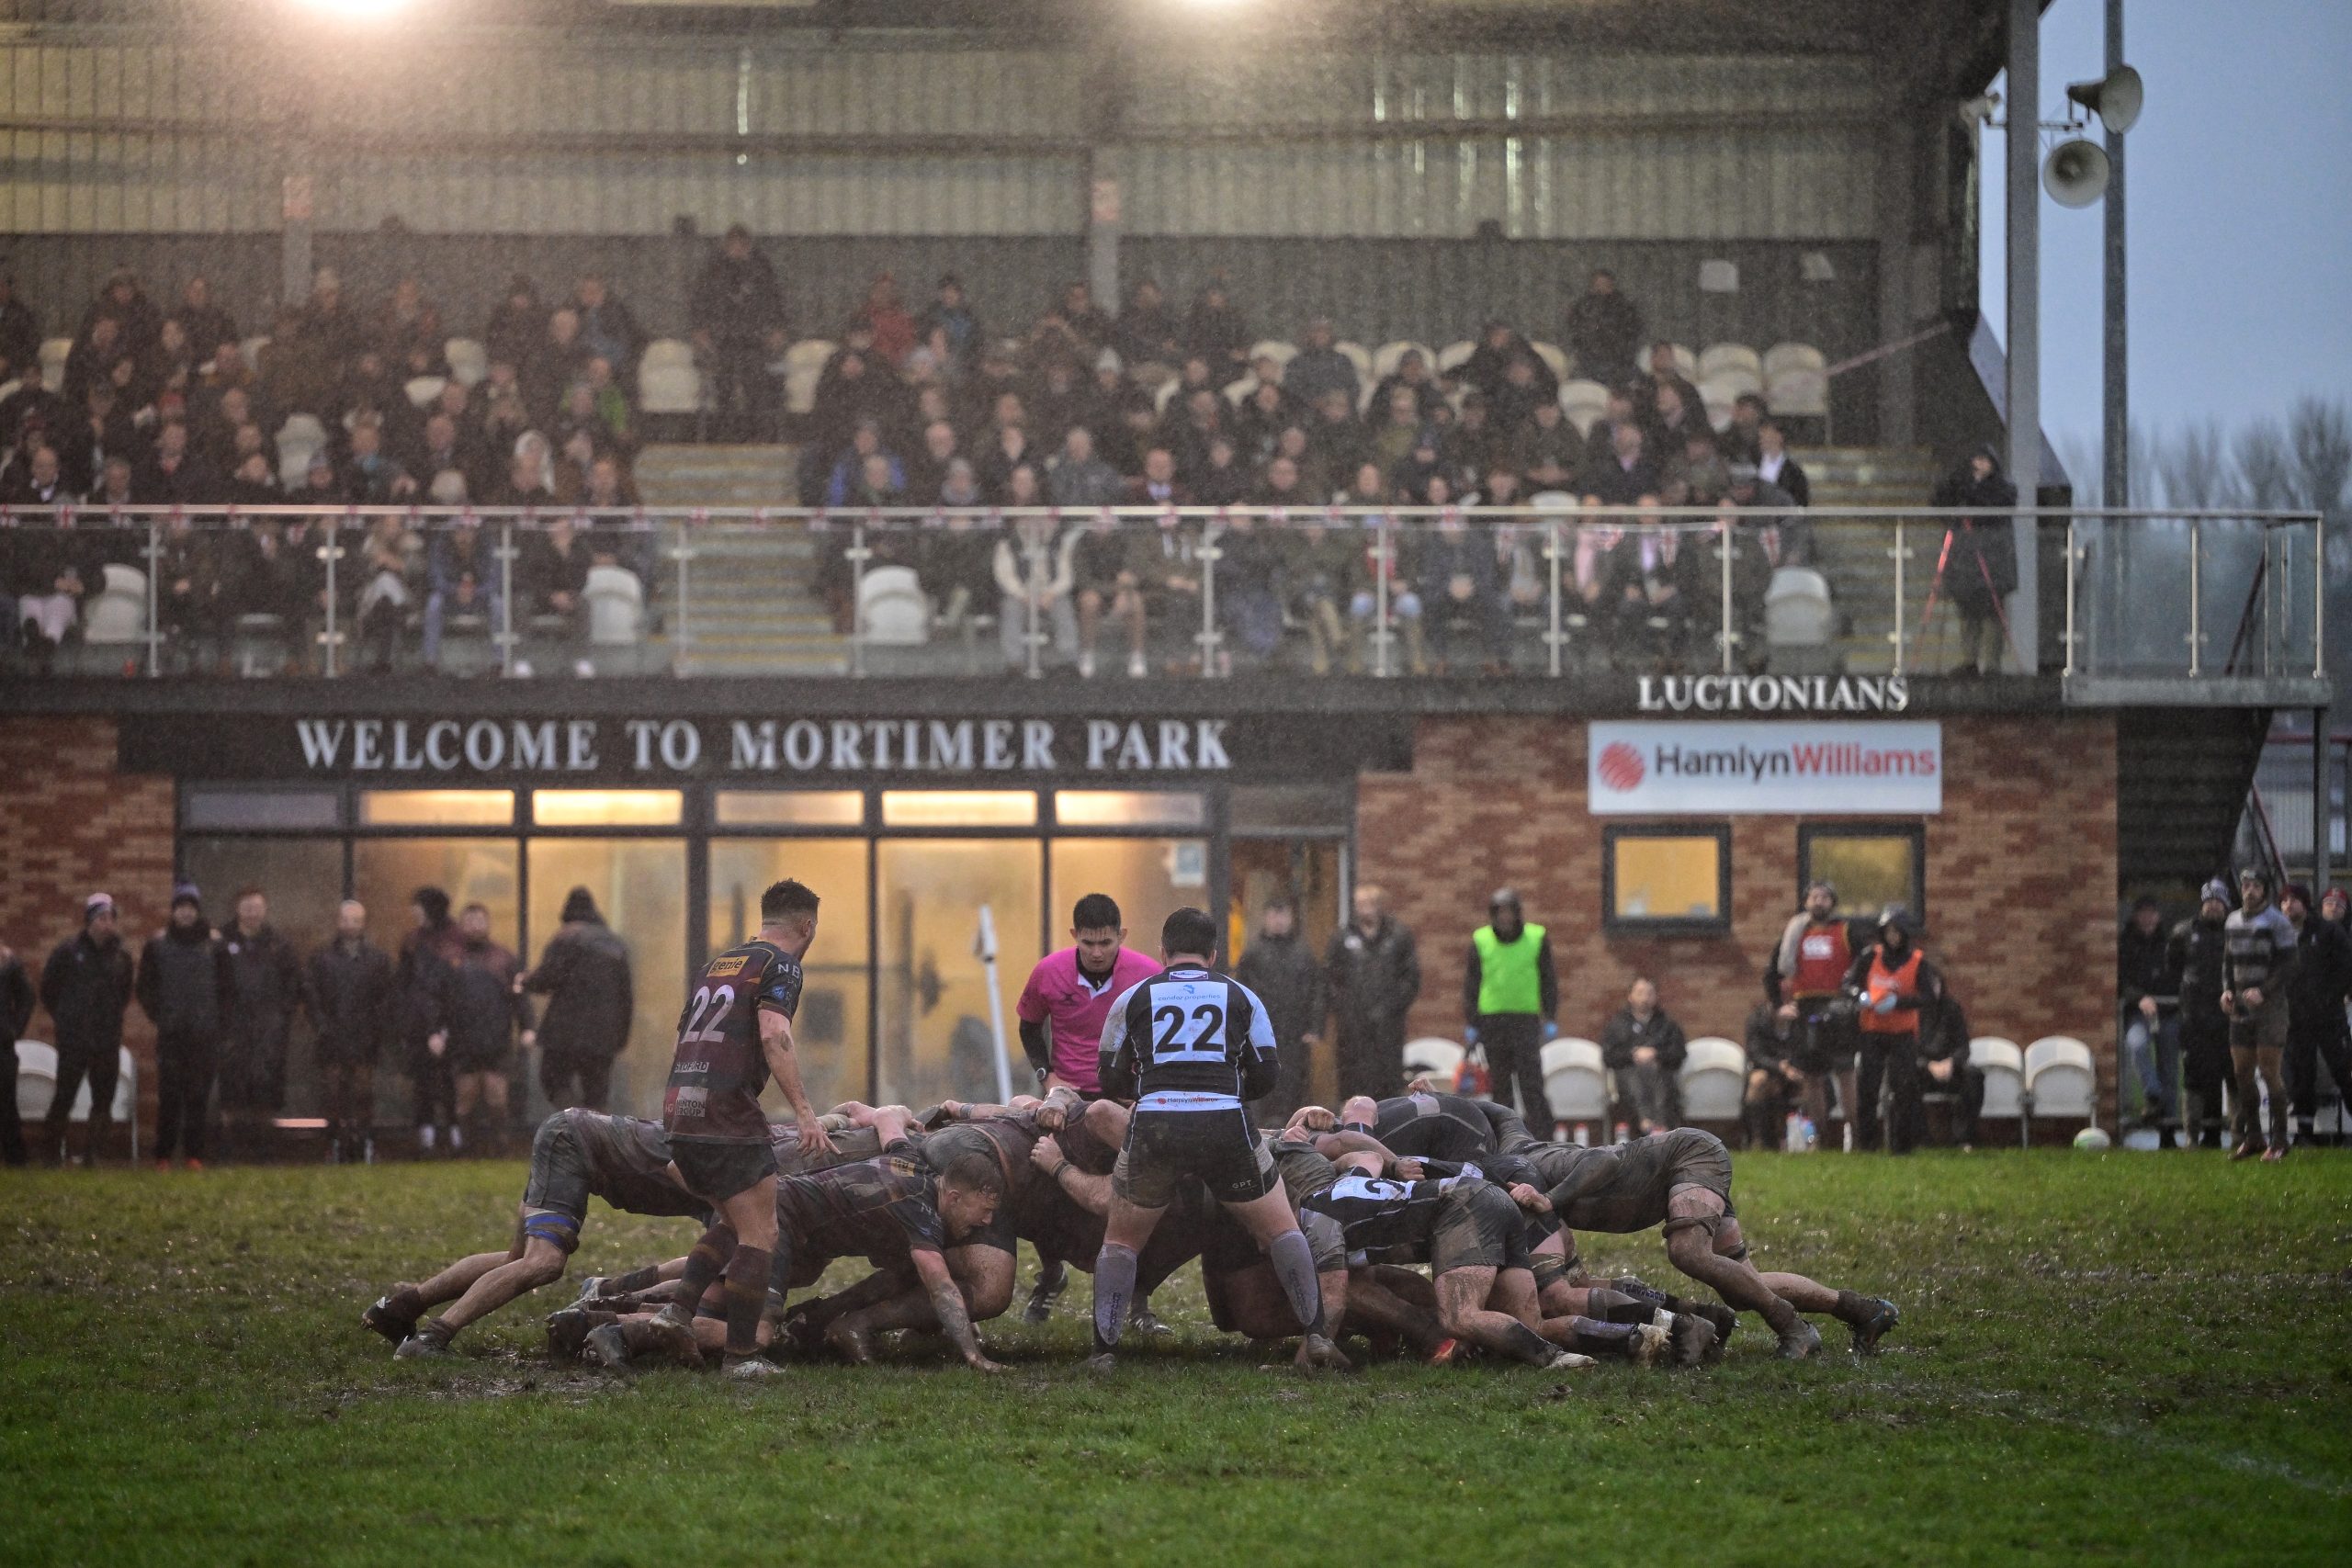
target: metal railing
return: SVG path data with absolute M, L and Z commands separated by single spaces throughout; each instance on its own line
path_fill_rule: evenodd
M 770 663 L 844 674 L 1043 674 L 1060 664 L 1120 669 L 1215 679 L 1248 670 L 1396 677 L 1425 673 L 1935 674 L 1990 648 L 2014 671 L 2022 641 L 1994 586 L 2021 516 L 2064 558 L 2063 646 L 2039 661 L 2064 673 L 2184 678 L 2324 675 L 2324 536 L 2313 513 L 2033 511 L 1989 515 L 1935 509 L 1592 507 L 1568 503 L 1509 507 L 1170 507 L 807 510 L 337 507 L 0 509 L 0 581 L 17 599 L 8 652 L 20 670 L 156 675 L 226 671 L 337 676 L 399 668 L 525 676 L 546 656 L 600 671 L 695 674 Z M 547 597 L 551 570 L 570 598 Z

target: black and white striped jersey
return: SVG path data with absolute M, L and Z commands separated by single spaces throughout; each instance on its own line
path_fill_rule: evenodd
M 1375 1262 L 1394 1254 L 1422 1257 L 1431 1234 L 1440 1204 L 1453 1190 L 1484 1180 L 1474 1165 L 1459 1175 L 1407 1182 L 1351 1171 L 1342 1176 L 1329 1190 L 1303 1201 L 1300 1210 L 1325 1214 L 1340 1224 L 1350 1253 L 1363 1252 Z
M 1188 965 L 1168 969 L 1136 984 L 1113 1004 L 1101 1043 L 1100 1073 L 1102 1090 L 1109 1098 L 1136 1100 L 1137 1111 L 1235 1110 L 1272 1090 L 1275 1084 L 1277 1043 L 1267 1007 L 1247 986 L 1205 967 Z

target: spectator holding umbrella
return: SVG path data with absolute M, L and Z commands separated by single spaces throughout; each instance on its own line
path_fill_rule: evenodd
M 1626 1003 L 1605 1026 L 1600 1041 L 1604 1065 L 1618 1077 L 1620 1097 L 1631 1094 L 1642 1135 L 1667 1131 L 1681 1123 L 1681 1110 L 1678 1075 L 1687 1057 L 1687 1038 L 1681 1026 L 1661 1010 L 1657 984 L 1647 977 L 1637 977 L 1629 988 Z
M 58 1071 L 56 1089 L 45 1121 L 51 1164 L 63 1164 L 71 1111 L 85 1078 L 91 1087 L 92 1103 L 82 1165 L 93 1164 L 101 1153 L 111 1121 L 124 1015 L 134 993 L 134 965 L 119 939 L 118 908 L 111 896 L 98 891 L 85 899 L 84 929 L 54 948 L 44 965 L 40 987 L 41 1002 L 55 1026 Z
M 222 1041 L 235 994 L 235 977 L 224 945 L 203 916 L 198 886 L 187 882 L 175 887 L 167 925 L 145 944 L 135 977 L 139 1004 L 157 1029 L 158 1110 L 156 1169 L 167 1170 L 176 1151 L 189 1169 L 201 1169 L 206 1149 L 206 1122 Z
M 2142 1123 L 2158 1128 L 2160 1148 L 2177 1147 L 2181 976 L 2171 933 L 2163 929 L 2158 900 L 2144 897 L 2137 900 L 2119 940 L 2119 992 L 2126 1021 L 2124 1045 L 2126 1060 L 2143 1090 Z
M 1272 898 L 1262 914 L 1260 932 L 1236 964 L 1233 976 L 1264 1001 L 1279 1045 L 1277 1080 L 1272 1091 L 1251 1106 L 1260 1125 L 1281 1125 L 1311 1098 L 1312 1056 L 1320 1051 L 1329 999 L 1329 978 L 1297 931 L 1297 904 L 1288 894 Z
M 600 1111 L 606 1108 L 613 1059 L 627 1046 L 634 1009 L 631 966 L 628 947 L 605 921 L 589 889 L 575 886 L 561 909 L 561 924 L 525 981 L 526 991 L 548 997 L 537 1032 L 540 1086 L 551 1107 L 579 1106 Z
M 1344 1099 L 1363 1095 L 1379 1099 L 1394 1093 L 1401 1081 L 1407 1016 L 1420 989 L 1421 977 L 1413 934 L 1385 911 L 1384 890 L 1368 883 L 1353 889 L 1351 921 L 1334 936 L 1325 960 L 1338 1027 L 1339 1094 Z

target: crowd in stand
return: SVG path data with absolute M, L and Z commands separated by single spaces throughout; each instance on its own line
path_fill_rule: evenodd
M 1509 667 L 1518 618 L 1541 613 L 1550 592 L 1543 528 L 1524 523 L 1473 527 L 1482 507 L 1721 507 L 1724 526 L 1699 530 L 1613 520 L 1578 528 L 1564 574 L 1595 643 L 1655 666 L 1709 655 L 1727 548 L 1740 619 L 1752 626 L 1774 570 L 1808 561 L 1807 479 L 1761 396 L 1740 397 L 1720 432 L 1666 343 L 1643 351 L 1643 315 L 1604 270 L 1566 310 L 1562 334 L 1577 373 L 1613 388 L 1606 412 L 1580 431 L 1563 410 L 1558 372 L 1514 324 L 1489 321 L 1467 359 L 1442 371 L 1411 350 L 1371 387 L 1324 319 L 1307 323 L 1295 355 L 1254 355 L 1250 323 L 1218 280 L 1180 313 L 1147 278 L 1114 317 L 1074 283 L 1018 335 L 992 334 L 952 274 L 918 310 L 884 274 L 842 329 L 804 416 L 780 413 L 789 321 L 775 266 L 740 229 L 717 246 L 691 291 L 692 333 L 711 434 L 734 440 L 796 438 L 800 503 L 832 508 L 983 508 L 976 517 L 883 530 L 876 562 L 912 567 L 944 625 L 993 614 L 1012 665 L 1042 633 L 1056 660 L 1091 673 L 1106 621 L 1136 675 L 1150 670 L 1150 626 L 1201 626 L 1208 544 L 1226 659 L 1264 660 L 1299 631 L 1313 670 L 1360 666 L 1374 621 L 1396 627 L 1412 671 Z M 480 331 L 487 365 L 472 385 L 447 362 L 447 321 L 415 278 L 362 303 L 322 269 L 308 301 L 280 311 L 254 364 L 202 276 L 163 309 L 128 271 L 115 274 L 83 315 L 57 387 L 42 374 L 37 318 L 0 283 L 0 505 L 321 506 L 321 519 L 249 516 L 226 532 L 173 520 L 156 566 L 158 621 L 174 645 L 217 646 L 243 615 L 315 624 L 328 592 L 313 533 L 345 504 L 630 508 L 640 419 L 631 389 L 646 339 L 627 306 L 593 275 L 558 301 L 518 276 Z M 379 516 L 335 584 L 340 617 L 371 662 L 386 663 L 417 633 L 430 666 L 449 616 L 497 619 L 510 578 L 469 519 L 425 528 Z M 36 662 L 69 640 L 109 560 L 133 565 L 145 540 L 86 515 L 71 531 L 27 530 L 5 556 L 13 626 Z M 586 573 L 598 563 L 650 574 L 652 536 L 623 523 L 532 527 L 511 568 L 515 615 L 579 621 Z M 1113 505 L 1299 508 L 1277 527 L 1234 518 L 1114 531 L 1084 513 Z M 846 632 L 855 617 L 852 567 L 829 550 L 812 582 Z M 319 440 L 298 479 L 273 436 L 302 415 Z M 1064 516 L 995 520 L 986 508 L 1063 508 Z M 1387 508 L 1430 508 L 1390 531 L 1368 525 Z

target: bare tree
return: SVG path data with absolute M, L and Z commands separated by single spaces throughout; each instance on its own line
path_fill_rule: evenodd
M 2276 421 L 2265 418 L 2251 423 L 2238 430 L 2233 445 L 2233 457 L 2250 507 L 2259 510 L 2279 510 L 2297 504 L 2298 481 L 2286 434 Z
M 2291 445 L 2298 501 L 2304 508 L 2335 513 L 2345 506 L 2346 483 L 2352 481 L 2352 422 L 2344 404 L 2308 395 L 2299 399 L 2288 419 L 2288 441 Z
M 2237 499 L 2238 489 L 2222 428 L 2217 419 L 2189 423 L 2169 437 L 2163 438 L 2154 459 L 2166 505 L 2182 510 L 2199 510 L 2225 506 Z

